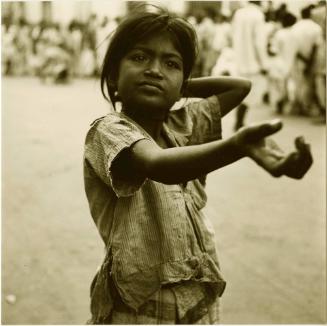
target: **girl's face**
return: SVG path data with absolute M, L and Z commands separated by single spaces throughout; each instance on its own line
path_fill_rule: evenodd
M 164 119 L 169 110 L 180 97 L 183 83 L 183 60 L 181 55 L 172 42 L 170 36 L 166 31 L 158 35 L 150 37 L 136 44 L 123 58 L 120 63 L 117 83 L 119 98 L 120 96 L 125 111 L 142 116 L 146 114 L 147 118 Z

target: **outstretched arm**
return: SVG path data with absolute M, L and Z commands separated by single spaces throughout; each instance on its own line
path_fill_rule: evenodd
M 185 88 L 184 95 L 187 97 L 194 97 L 205 98 L 213 95 L 217 95 L 219 99 L 221 110 L 221 115 L 224 116 L 234 108 L 240 104 L 250 91 L 251 87 L 251 83 L 249 80 L 242 78 L 235 78 L 223 76 L 224 77 L 206 77 L 190 79 L 187 83 Z
M 147 140 L 141 140 L 137 142 L 130 148 L 124 151 L 114 162 L 113 168 L 115 172 L 128 177 L 128 175 L 137 175 L 149 178 L 156 181 L 167 184 L 174 184 L 183 183 L 220 168 L 236 161 L 246 156 L 251 158 L 272 175 L 276 177 L 286 175 L 292 178 L 299 179 L 303 177 L 310 167 L 312 163 L 312 159 L 309 147 L 301 139 L 297 140 L 297 150 L 289 154 L 285 154 L 277 147 L 272 146 L 270 141 L 266 141 L 266 137 L 280 130 L 281 126 L 281 122 L 269 122 L 242 128 L 230 138 L 223 140 L 219 140 L 204 144 L 173 148 L 163 149 L 154 143 Z

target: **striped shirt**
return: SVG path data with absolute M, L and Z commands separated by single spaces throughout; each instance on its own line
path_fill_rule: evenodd
M 91 311 L 95 320 L 100 320 L 108 316 L 113 307 L 113 292 L 117 290 L 119 296 L 126 305 L 136 310 L 141 306 L 163 285 L 191 280 L 211 287 L 215 296 L 221 296 L 226 284 L 221 275 L 215 247 L 214 234 L 207 219 L 201 210 L 205 205 L 207 198 L 204 190 L 205 175 L 184 184 L 167 185 L 148 179 L 144 179 L 137 175 L 128 179 L 112 170 L 112 163 L 123 150 L 128 148 L 141 139 L 148 139 L 154 141 L 141 127 L 122 113 L 112 112 L 94 122 L 86 136 L 84 158 L 84 173 L 85 189 L 92 217 L 106 246 L 106 256 L 93 284 L 91 296 Z M 163 127 L 163 134 L 167 147 L 174 147 L 201 144 L 221 138 L 221 122 L 219 102 L 216 96 L 188 104 L 180 109 L 171 111 Z M 179 315 L 187 314 L 187 309 L 196 305 L 201 298 L 187 299 L 187 306 L 177 291 Z

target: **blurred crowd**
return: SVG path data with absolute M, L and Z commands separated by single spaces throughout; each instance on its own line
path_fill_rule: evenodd
M 67 82 L 74 77 L 93 77 L 98 75 L 101 68 L 101 64 L 103 59 L 108 41 L 109 35 L 116 27 L 119 18 L 112 20 L 105 16 L 100 21 L 95 14 L 92 14 L 87 21 L 83 23 L 73 19 L 67 26 L 57 23 L 41 22 L 37 24 L 32 24 L 26 21 L 22 20 L 17 23 L 11 23 L 6 21 L 2 22 L 2 74 L 6 75 L 21 76 L 25 75 L 38 76 L 44 81 Z
M 199 42 L 199 53 L 193 77 L 226 75 L 250 77 L 258 73 L 265 79 L 265 90 L 261 100 L 270 105 L 280 114 L 288 110 L 289 113 L 308 116 L 317 115 L 325 117 L 326 97 L 326 1 L 320 1 L 302 8 L 300 16 L 296 17 L 288 10 L 286 2 L 275 9 L 271 0 L 264 9 L 259 1 L 250 1 L 245 5 L 230 11 L 216 10 L 212 7 L 200 8 L 185 18 L 193 25 L 197 33 Z M 8 20 L 2 20 L 2 74 L 18 76 L 27 75 L 38 76 L 43 82 L 48 80 L 58 83 L 68 83 L 72 78 L 95 77 L 99 75 L 111 32 L 115 29 L 120 18 L 112 19 L 105 17 L 99 18 L 93 13 L 86 22 L 73 20 L 67 25 L 43 22 L 35 24 L 22 20 L 18 23 L 13 23 Z
M 211 8 L 197 12 L 197 14 L 187 18 L 196 28 L 200 46 L 198 60 L 195 71 L 195 76 L 220 75 L 242 76 L 251 80 L 253 89 L 247 99 L 251 104 L 259 101 L 252 97 L 260 96 L 260 101 L 270 105 L 278 115 L 285 113 L 312 117 L 318 117 L 317 121 L 326 122 L 326 1 L 319 1 L 301 8 L 300 15 L 296 16 L 288 9 L 286 2 L 275 8 L 272 1 L 264 8 L 260 1 L 251 1 L 230 13 L 221 12 L 217 13 Z M 236 129 L 242 126 L 247 104 L 245 100 L 243 106 L 238 112 Z M 259 95 L 256 89 L 258 85 L 265 90 Z

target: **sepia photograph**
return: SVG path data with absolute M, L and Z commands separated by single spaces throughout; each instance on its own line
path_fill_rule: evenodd
M 46 1 L 1 1 L 1 235 L 1 325 L 168 324 L 278 325 L 297 324 L 326 324 L 326 226 L 326 0 L 200 1 L 168 0 L 152 1 L 92 0 Z

